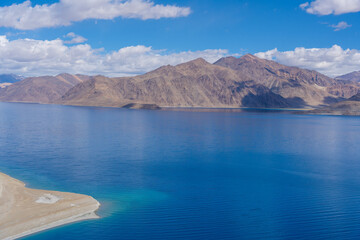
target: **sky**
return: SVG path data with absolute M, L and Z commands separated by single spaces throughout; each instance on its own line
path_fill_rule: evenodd
M 283 64 L 315 70 L 332 77 L 360 70 L 360 0 L 200 0 L 43 0 L 1 0 L 0 5 L 0 73 L 11 73 L 27 76 L 54 75 L 65 72 L 91 75 L 124 76 L 141 74 L 167 64 L 175 65 L 201 57 L 212 63 L 222 57 L 231 56 L 240 57 L 248 52 L 262 58 L 278 61 Z

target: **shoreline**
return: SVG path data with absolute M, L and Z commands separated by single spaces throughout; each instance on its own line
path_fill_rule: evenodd
M 59 106 L 72 107 L 104 108 L 115 109 L 123 109 L 140 110 L 163 111 L 174 111 L 178 110 L 183 111 L 189 110 L 190 111 L 196 111 L 200 112 L 208 110 L 213 112 L 213 110 L 218 111 L 224 110 L 225 111 L 232 110 L 236 111 L 247 110 L 252 110 L 285 111 L 306 111 L 318 109 L 313 107 L 305 108 L 274 108 L 252 107 L 243 107 L 229 106 L 207 107 L 194 106 L 190 107 L 186 107 L 180 106 L 176 107 L 168 106 L 159 106 L 160 109 L 154 109 L 132 108 L 127 108 L 123 106 L 118 106 L 94 105 L 70 104 L 48 103 L 35 102 L 17 101 L 0 101 L 0 103 L 21 104 L 49 105 Z M 147 104 L 150 105 L 152 104 Z
M 171 107 L 167 106 L 159 107 L 159 109 L 135 108 L 127 108 L 116 106 L 79 105 L 75 105 L 48 103 L 24 102 L 4 102 L 0 101 L 0 103 L 25 104 L 48 105 L 61 106 L 68 107 L 91 108 L 119 109 L 141 110 L 154 111 L 165 111 L 194 112 L 254 112 L 258 111 L 267 112 L 283 112 L 292 113 L 296 115 L 302 115 L 325 116 L 344 116 L 359 117 L 360 115 L 358 112 L 354 113 L 338 112 L 334 111 L 326 112 L 315 112 L 322 109 L 313 107 L 305 108 L 269 108 L 233 107 Z
M 0 172 L 0 239 L 7 239 L 5 240 L 15 239 L 26 236 L 56 227 L 80 221 L 99 218 L 96 213 L 100 206 L 100 203 L 90 196 L 72 193 L 41 190 L 26 188 L 24 183 L 7 175 Z

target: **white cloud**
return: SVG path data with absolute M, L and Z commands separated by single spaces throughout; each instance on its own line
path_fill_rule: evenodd
M 0 36 L 0 73 L 14 73 L 27 76 L 54 75 L 62 72 L 87 74 L 92 75 L 101 74 L 109 76 L 124 76 L 140 74 L 153 70 L 161 66 L 170 64 L 174 65 L 192 60 L 201 57 L 210 62 L 214 62 L 220 58 L 229 55 L 228 50 L 216 49 L 212 49 L 201 51 L 190 51 L 174 53 L 170 53 L 165 50 L 155 50 L 151 47 L 141 46 L 130 46 L 108 53 L 101 49 L 93 49 L 89 44 L 79 44 L 67 46 L 63 40 L 59 39 L 49 41 L 49 40 L 20 39 L 11 41 L 5 36 Z
M 200 51 L 187 51 L 174 53 L 164 50 L 156 50 L 151 47 L 142 45 L 125 47 L 116 51 L 106 52 L 102 49 L 94 49 L 88 44 L 76 44 L 68 46 L 62 39 L 48 40 L 20 39 L 16 40 L 10 40 L 5 36 L 0 36 L 0 73 L 13 73 L 26 76 L 55 75 L 63 72 L 93 75 L 100 74 L 110 76 L 125 76 L 141 74 L 155 69 L 164 65 L 175 65 L 201 57 L 205 59 L 209 62 L 214 62 L 222 57 L 230 55 L 228 51 L 223 49 L 211 49 Z M 272 50 L 255 54 L 256 56 L 266 59 L 273 60 L 286 65 L 299 67 L 318 71 L 329 76 L 336 76 L 360 70 L 360 50 L 352 49 L 342 49 L 338 44 L 330 48 L 297 48 L 292 51 L 286 51 L 282 52 L 277 49 Z M 77 36 L 72 33 L 68 36 Z
M 304 68 L 318 71 L 324 74 L 332 77 L 348 73 L 354 71 L 360 70 L 360 51 L 355 49 L 352 50 L 348 49 L 342 49 L 339 45 L 335 45 L 330 48 L 309 48 L 309 49 L 301 47 L 294 49 L 296 50 L 282 52 L 275 49 L 265 52 L 261 52 L 254 55 L 258 56 L 258 57 L 270 60 L 274 60 L 282 64 Z
M 14 4 L 10 6 L 0 7 L 0 27 L 8 27 L 17 29 L 28 30 L 47 27 L 66 26 L 70 25 L 74 22 L 82 21 L 86 19 L 97 19 L 110 20 L 118 17 L 129 18 L 135 18 L 144 20 L 149 19 L 172 18 L 188 16 L 191 12 L 191 9 L 187 7 L 180 7 L 172 5 L 168 5 L 156 4 L 149 0 L 61 0 L 57 3 L 32 6 L 31 0 L 27 0 L 20 4 Z
M 309 2 L 307 2 L 302 4 L 301 3 L 300 8 L 304 9 L 308 7 L 310 5 Z
M 300 5 L 300 7 L 310 14 L 321 15 L 332 15 L 330 14 L 338 15 L 348 13 L 360 12 L 360 0 L 314 0 L 316 1 L 308 2 L 304 3 Z
M 330 25 L 330 27 L 334 28 L 334 31 L 338 31 L 343 30 L 347 28 L 349 28 L 353 25 L 349 25 L 347 22 L 343 21 L 341 22 L 337 23 L 339 24 Z
M 64 37 L 69 39 L 71 39 L 66 41 L 63 43 L 70 44 L 74 44 L 83 43 L 87 41 L 87 39 L 83 37 L 72 32 L 71 32 L 64 36 Z

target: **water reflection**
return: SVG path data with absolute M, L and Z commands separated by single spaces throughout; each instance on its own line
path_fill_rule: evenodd
M 46 232 L 28 239 L 120 239 L 261 239 L 358 238 L 360 233 L 356 225 L 359 221 L 360 172 L 360 153 L 356 145 L 360 140 L 360 126 L 358 118 L 294 115 L 287 112 L 247 112 L 235 110 L 223 111 L 140 111 L 100 108 L 87 108 L 44 105 L 10 104 L 0 103 L 0 169 L 36 187 L 90 194 L 102 201 L 104 206 L 100 213 L 104 217 L 98 221 L 83 222 Z

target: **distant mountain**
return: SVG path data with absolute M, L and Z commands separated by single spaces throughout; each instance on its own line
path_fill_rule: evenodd
M 146 74 L 134 77 L 120 78 L 110 78 L 99 76 L 93 78 L 74 87 L 64 95 L 59 103 L 71 105 L 86 105 L 97 106 L 120 107 L 129 106 L 129 104 L 151 104 L 163 107 L 202 107 L 206 108 L 249 107 L 276 107 L 281 108 L 297 106 L 298 107 L 302 106 L 302 101 L 295 99 L 287 99 L 273 92 L 262 85 L 257 83 L 246 76 L 243 76 L 232 69 L 211 64 L 202 59 L 196 59 L 196 60 L 175 66 L 164 66 Z
M 280 95 L 285 98 L 302 99 L 306 104 L 311 106 L 326 105 L 335 102 L 337 102 L 350 97 L 357 93 L 360 86 L 352 84 L 339 83 L 339 82 L 315 71 L 286 66 L 273 61 L 265 60 L 249 54 L 248 54 L 240 58 L 230 57 L 222 58 L 213 64 L 230 68 L 236 71 L 242 76 L 246 76 L 255 82 L 268 88 L 273 92 Z
M 309 114 L 328 115 L 347 115 L 360 116 L 360 93 L 359 93 L 344 101 L 337 103 L 321 108 L 305 112 L 305 114 Z
M 356 82 L 360 83 L 360 71 L 354 71 L 356 72 L 352 72 L 341 76 L 336 77 L 335 79 L 338 80 L 350 82 Z
M 162 107 L 230 108 L 248 107 L 259 108 L 297 108 L 320 107 L 346 100 L 359 92 L 360 84 L 338 81 L 317 72 L 283 65 L 275 62 L 258 58 L 249 54 L 239 58 L 229 57 L 221 59 L 214 64 L 209 63 L 203 59 L 198 59 L 175 66 L 164 66 L 145 74 L 133 77 L 111 78 L 100 76 L 91 77 L 80 75 L 61 74 L 55 77 L 42 77 L 25 79 L 4 89 L 0 89 L 0 101 L 52 103 L 69 105 L 119 107 L 132 108 L 158 109 Z
M 0 74 L 0 84 L 3 83 L 14 83 L 20 81 L 24 79 L 24 77 L 13 74 Z
M 60 98 L 70 89 L 79 83 L 87 80 L 91 77 L 79 75 L 61 74 L 55 77 L 49 76 L 39 77 L 35 77 L 27 78 L 21 81 L 15 83 L 3 89 L 0 89 L 0 101 L 11 102 L 22 102 L 45 103 L 51 103 Z
M 358 101 L 344 101 L 321 108 L 305 112 L 305 114 L 328 115 L 341 115 L 356 116 L 360 116 L 360 102 Z

